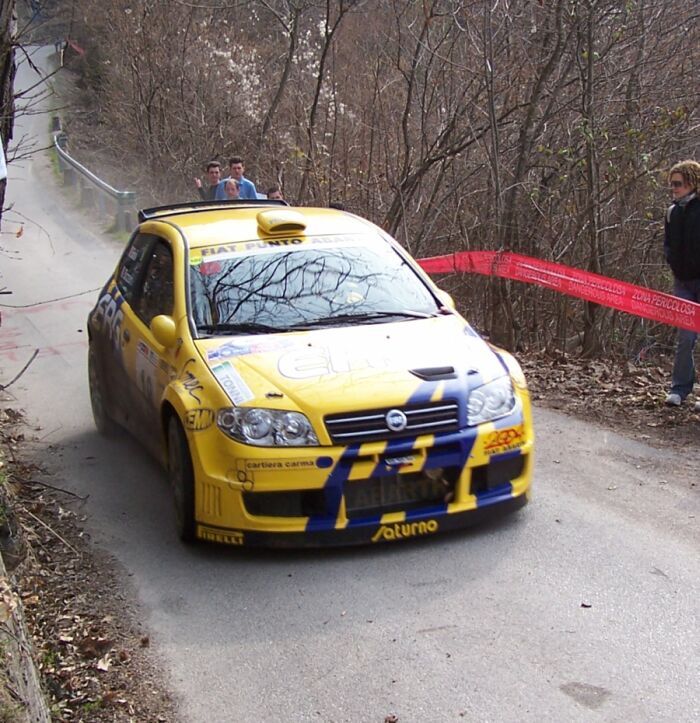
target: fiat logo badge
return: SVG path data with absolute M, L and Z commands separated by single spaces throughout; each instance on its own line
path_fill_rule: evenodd
M 387 412 L 385 418 L 388 429 L 393 432 L 400 432 L 406 429 L 408 420 L 405 414 L 401 410 L 393 409 Z

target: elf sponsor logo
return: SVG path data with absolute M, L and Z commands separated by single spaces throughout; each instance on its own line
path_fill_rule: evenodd
M 439 527 L 438 522 L 434 519 L 411 522 L 396 523 L 389 525 L 381 525 L 375 534 L 372 536 L 371 541 L 375 543 L 383 540 L 388 541 L 392 541 L 430 534 L 437 532 Z

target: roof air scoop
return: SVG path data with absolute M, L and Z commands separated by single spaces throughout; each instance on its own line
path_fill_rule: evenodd
M 259 212 L 256 217 L 259 229 L 263 234 L 297 233 L 304 231 L 306 227 L 306 222 L 304 218 L 299 212 L 283 208 L 282 209 L 266 210 Z

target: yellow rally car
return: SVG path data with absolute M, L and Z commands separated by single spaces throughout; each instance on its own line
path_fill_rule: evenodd
M 240 545 L 297 546 L 395 541 L 462 527 L 487 515 L 521 508 L 527 500 L 533 468 L 533 436 L 529 396 L 521 369 L 511 355 L 487 345 L 454 309 L 449 296 L 437 288 L 411 257 L 381 229 L 357 216 L 333 209 L 288 207 L 283 201 L 236 201 L 168 206 L 141 211 L 139 224 L 89 318 L 89 385 L 96 426 L 105 434 L 122 424 L 147 445 L 167 465 L 180 537 Z

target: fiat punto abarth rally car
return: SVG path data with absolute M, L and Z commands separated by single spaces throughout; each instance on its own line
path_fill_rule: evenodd
M 486 344 L 453 307 L 452 302 L 397 243 L 372 223 L 339 210 L 289 207 L 283 202 L 253 201 L 178 205 L 141 211 L 138 226 L 89 317 L 89 387 L 96 426 L 106 434 L 121 424 L 145 443 L 165 464 L 174 496 L 178 533 L 183 540 L 201 539 L 237 545 L 297 546 L 395 541 L 461 527 L 486 515 L 514 510 L 525 504 L 532 476 L 533 442 L 529 396 L 521 369 L 510 355 Z

